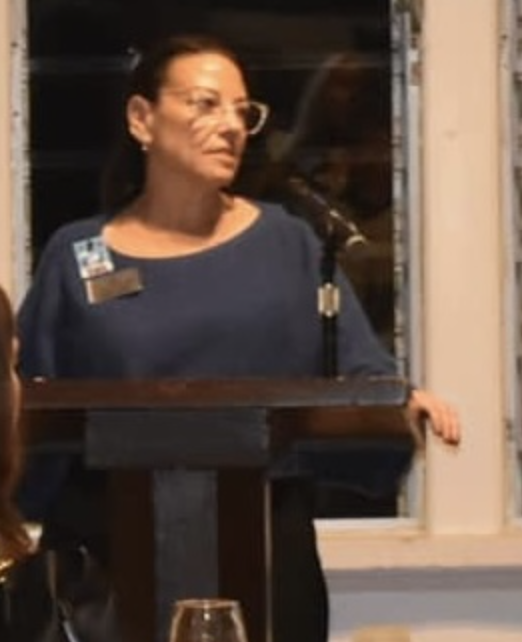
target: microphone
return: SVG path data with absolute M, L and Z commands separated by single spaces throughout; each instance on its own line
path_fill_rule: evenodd
M 329 238 L 333 237 L 339 249 L 350 250 L 355 246 L 368 245 L 368 240 L 355 223 L 345 217 L 322 195 L 311 187 L 304 178 L 297 176 L 291 176 L 288 180 L 288 185 L 293 195 L 302 203 L 305 214 L 321 238 Z

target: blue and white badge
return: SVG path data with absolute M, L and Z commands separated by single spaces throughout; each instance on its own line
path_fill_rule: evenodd
M 73 243 L 73 248 L 80 275 L 83 280 L 91 279 L 114 271 L 114 265 L 108 248 L 101 236 L 90 237 Z

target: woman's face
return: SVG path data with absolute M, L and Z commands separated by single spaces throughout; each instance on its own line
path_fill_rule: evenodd
M 247 93 L 241 72 L 233 62 L 219 53 L 188 54 L 173 60 L 167 68 L 164 82 L 154 103 L 136 95 L 130 99 L 128 107 L 129 130 L 148 155 L 148 171 L 181 176 L 187 181 L 205 181 L 208 185 L 219 188 L 229 185 L 235 176 L 240 164 L 246 141 L 247 133 L 242 116 L 248 103 Z

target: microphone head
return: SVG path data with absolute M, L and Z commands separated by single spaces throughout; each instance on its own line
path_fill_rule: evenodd
M 297 200 L 296 206 L 300 213 L 303 213 L 320 238 L 332 240 L 337 244 L 337 250 L 351 252 L 357 247 L 358 251 L 369 243 L 367 239 L 354 222 L 344 216 L 319 192 L 310 186 L 309 182 L 301 176 L 289 176 L 287 183 L 290 191 Z

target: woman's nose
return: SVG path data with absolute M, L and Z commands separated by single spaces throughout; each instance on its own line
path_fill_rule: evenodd
M 246 133 L 246 124 L 241 109 L 232 104 L 231 104 L 221 106 L 221 121 L 226 124 L 227 128 L 232 130 Z

